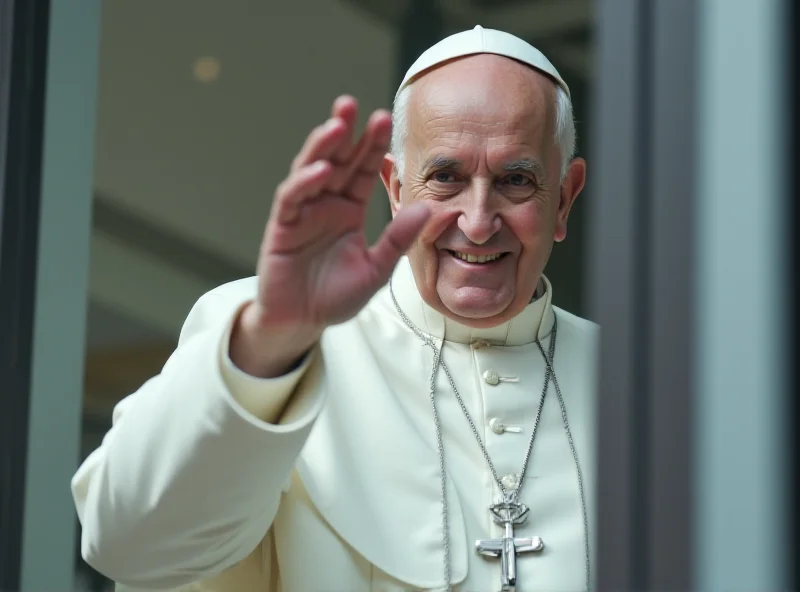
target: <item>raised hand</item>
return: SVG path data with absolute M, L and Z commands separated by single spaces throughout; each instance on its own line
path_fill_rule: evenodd
M 396 263 L 409 247 L 426 222 L 429 211 L 421 205 L 402 209 L 371 248 L 366 243 L 364 229 L 369 199 L 379 175 L 391 135 L 391 114 L 381 110 L 373 112 L 361 137 L 354 143 L 354 130 L 357 113 L 357 103 L 352 97 L 341 97 L 334 102 L 331 119 L 312 131 L 292 164 L 290 174 L 277 189 L 259 254 L 257 298 L 242 313 L 232 341 L 231 354 L 237 364 L 245 370 L 262 375 L 274 375 L 283 371 L 318 339 L 324 328 L 352 318 L 388 279 Z

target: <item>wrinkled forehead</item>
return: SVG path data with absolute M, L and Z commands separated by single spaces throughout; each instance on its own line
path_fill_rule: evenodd
M 429 72 L 414 82 L 409 100 L 408 113 L 409 133 L 418 147 L 439 140 L 444 136 L 460 135 L 463 140 L 469 138 L 476 141 L 490 141 L 501 138 L 506 141 L 536 145 L 541 144 L 545 138 L 552 138 L 555 124 L 556 84 L 547 76 L 512 59 L 493 55 L 475 55 L 452 61 Z

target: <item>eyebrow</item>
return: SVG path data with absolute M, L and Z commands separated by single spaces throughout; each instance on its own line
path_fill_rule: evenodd
M 529 159 L 516 160 L 505 165 L 504 170 L 508 172 L 526 172 L 538 177 L 543 176 L 544 170 L 543 166 L 537 161 Z
M 506 164 L 503 168 L 506 172 L 526 172 L 535 176 L 540 177 L 544 175 L 544 168 L 538 161 L 531 159 L 520 159 Z M 461 168 L 463 164 L 461 160 L 441 155 L 434 155 L 425 161 L 423 168 L 424 171 L 428 172 L 436 170 L 449 169 L 457 170 Z
M 423 168 L 424 171 L 429 171 L 445 169 L 452 169 L 456 170 L 462 167 L 462 160 L 447 157 L 440 155 L 435 155 L 425 161 Z

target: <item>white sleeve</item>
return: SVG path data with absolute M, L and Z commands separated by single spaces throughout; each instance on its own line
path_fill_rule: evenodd
M 264 538 L 276 514 L 283 484 L 287 481 L 324 401 L 319 383 L 321 357 L 314 349 L 293 372 L 274 379 L 257 379 L 244 375 L 231 365 L 227 353 L 231 325 L 243 303 L 241 298 L 233 301 L 212 291 L 199 300 L 186 320 L 178 346 L 160 373 L 118 404 L 113 413 L 113 425 L 100 447 L 87 458 L 72 480 L 72 490 L 82 527 L 82 555 L 90 565 L 116 582 L 137 588 L 170 589 L 218 574 L 247 557 Z M 276 426 L 260 418 L 277 416 L 291 398 L 290 407 Z

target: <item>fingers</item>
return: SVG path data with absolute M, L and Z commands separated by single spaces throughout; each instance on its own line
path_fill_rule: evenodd
M 416 203 L 400 210 L 393 221 L 388 225 L 377 242 L 369 251 L 369 256 L 374 266 L 375 272 L 381 284 L 387 281 L 400 257 L 409 249 L 429 218 L 430 212 L 426 205 L 420 203 Z
M 272 210 L 272 217 L 277 220 L 280 224 L 289 225 L 296 223 L 299 218 L 304 201 L 319 194 L 325 184 L 329 179 L 333 170 L 333 166 L 329 162 L 320 160 L 294 171 L 279 187 L 276 192 Z
M 357 113 L 357 103 L 355 99 L 349 96 L 343 95 L 334 101 L 330 119 L 313 130 L 309 135 L 300 151 L 293 161 L 291 167 L 291 171 L 295 171 L 318 160 L 330 160 L 336 164 L 346 161 L 352 150 L 352 142 Z
M 351 124 L 355 124 L 358 104 L 356 99 L 349 95 L 342 95 L 336 98 L 332 106 L 331 116 L 340 118 Z
M 385 154 L 388 150 L 391 138 L 391 116 L 386 110 L 378 110 L 373 113 L 368 121 L 364 134 L 355 148 L 350 162 L 342 172 L 337 172 L 331 182 L 331 190 L 335 192 L 342 192 L 350 198 L 359 201 L 364 201 L 368 200 L 381 171 Z
M 294 160 L 291 168 L 292 174 L 318 161 L 328 161 L 333 165 L 334 171 L 325 189 L 334 194 L 342 194 L 352 200 L 363 202 L 368 201 L 380 174 L 385 154 L 388 150 L 391 138 L 391 114 L 384 110 L 375 111 L 370 117 L 365 130 L 357 144 L 353 146 L 353 139 L 358 105 L 353 97 L 341 96 L 333 103 L 331 119 L 314 129 L 309 135 L 300 152 Z
M 332 109 L 332 117 L 340 119 L 346 123 L 346 131 L 344 136 L 333 152 L 330 157 L 331 161 L 335 164 L 345 164 L 351 156 L 354 147 L 353 140 L 358 110 L 357 102 L 352 96 L 344 95 L 337 98 L 334 102 Z
M 332 118 L 314 129 L 309 135 L 300 151 L 293 161 L 290 169 L 292 173 L 316 161 L 323 160 L 328 160 L 347 134 L 346 124 L 342 119 Z

